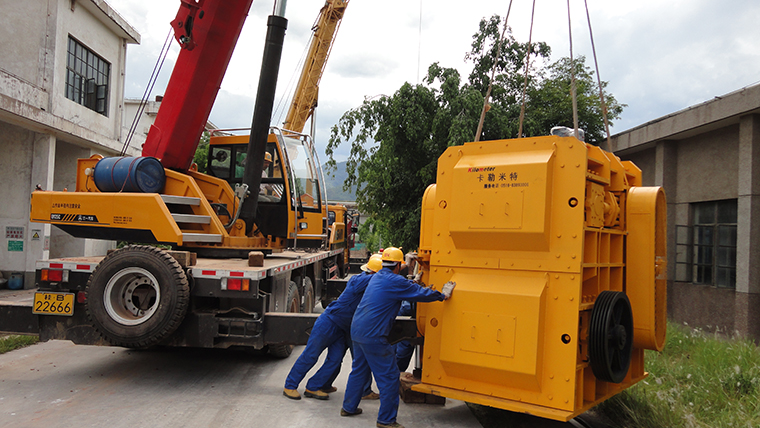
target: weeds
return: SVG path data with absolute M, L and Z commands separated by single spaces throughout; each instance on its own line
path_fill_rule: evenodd
M 39 340 L 37 336 L 6 336 L 4 337 L 0 337 L 0 354 L 6 353 L 16 349 L 22 348 L 37 343 Z
M 727 338 L 719 333 L 706 333 L 700 329 L 695 329 L 670 323 L 668 327 L 668 338 L 666 346 L 662 353 L 646 351 L 646 369 L 650 374 L 648 378 L 633 387 L 597 406 L 594 410 L 626 427 L 636 428 L 685 427 L 760 427 L 760 350 L 752 341 L 736 337 Z

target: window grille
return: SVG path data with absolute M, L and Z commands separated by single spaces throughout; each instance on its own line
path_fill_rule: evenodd
M 110 64 L 73 38 L 69 36 L 68 47 L 65 97 L 103 115 L 108 117 L 108 104 Z
M 692 204 L 693 213 L 692 242 L 692 282 L 699 284 L 705 284 L 723 288 L 735 288 L 736 284 L 737 215 L 737 200 L 723 200 L 725 201 L 704 202 Z

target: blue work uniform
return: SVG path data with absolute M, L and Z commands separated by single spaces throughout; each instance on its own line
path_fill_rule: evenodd
M 343 404 L 343 409 L 348 412 L 356 413 L 361 397 L 362 387 L 373 374 L 379 390 L 381 402 L 377 422 L 383 424 L 390 424 L 396 422 L 399 400 L 399 372 L 394 350 L 387 339 L 403 300 L 423 302 L 444 301 L 446 297 L 440 292 L 421 286 L 394 273 L 390 269 L 384 268 L 372 276 L 364 295 L 354 315 L 351 330 L 351 334 L 354 346 L 354 356 L 351 373 L 349 377 Z
M 394 345 L 399 372 L 405 372 L 410 364 L 412 355 L 414 354 L 415 347 L 409 340 L 402 340 Z M 413 315 L 413 308 L 411 302 L 407 301 L 402 301 L 398 316 L 408 316 Z
M 307 373 L 316 363 L 323 350 L 328 349 L 325 361 L 320 369 L 307 381 L 306 390 L 315 391 L 330 386 L 340 369 L 341 364 L 350 340 L 350 326 L 353 315 L 373 274 L 364 272 L 352 277 L 348 282 L 340 297 L 327 308 L 318 318 L 315 323 L 305 349 L 294 364 L 286 379 L 285 384 L 285 389 L 296 389 Z

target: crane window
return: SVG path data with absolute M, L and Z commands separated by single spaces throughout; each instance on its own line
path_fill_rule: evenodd
M 211 146 L 210 164 L 210 168 L 213 176 L 226 180 L 230 178 L 230 170 L 231 154 L 232 150 L 229 146 L 225 147 L 217 147 Z
M 294 195 L 297 198 L 299 206 L 305 209 L 320 209 L 320 190 L 319 169 L 305 141 L 292 138 L 285 138 L 288 155 L 293 170 L 295 188 Z
M 108 101 L 110 70 L 110 64 L 73 38 L 69 36 L 68 45 L 65 97 L 103 115 L 108 117 Z
M 261 183 L 259 193 L 259 202 L 280 202 L 284 194 L 284 180 L 282 174 L 282 164 L 277 151 L 274 145 L 268 145 L 267 150 L 272 160 L 267 167 L 266 163 L 262 173 Z

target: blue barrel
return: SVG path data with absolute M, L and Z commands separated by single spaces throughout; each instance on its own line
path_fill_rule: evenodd
M 94 183 L 101 192 L 124 192 L 159 193 L 164 187 L 166 179 L 164 169 L 159 160 L 153 157 L 113 157 L 101 159 L 94 168 Z
M 8 288 L 12 290 L 18 290 L 23 289 L 24 283 L 24 274 L 19 272 L 11 273 L 10 277 L 8 281 Z

